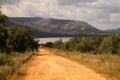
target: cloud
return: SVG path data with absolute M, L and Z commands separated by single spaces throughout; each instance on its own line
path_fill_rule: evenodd
M 112 21 L 116 21 L 120 22 L 120 14 L 112 14 L 110 20 Z
M 115 28 L 120 28 L 120 24 L 119 26 L 120 20 L 120 1 L 118 0 L 2 0 L 2 4 L 4 1 L 4 4 L 2 8 L 3 11 L 7 16 L 14 17 L 33 17 L 39 16 L 38 17 L 56 18 L 69 19 L 74 20 L 85 21 L 94 26 L 97 28 L 104 30 L 104 29 Z
M 95 2 L 97 0 L 58 0 L 60 5 L 75 5 L 82 2 L 82 3 L 86 3 Z
M 10 4 L 10 5 L 15 4 L 23 0 L 0 0 L 2 6 L 3 5 Z

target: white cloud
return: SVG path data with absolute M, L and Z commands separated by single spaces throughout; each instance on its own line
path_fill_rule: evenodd
M 94 26 L 100 29 L 118 28 L 120 28 L 119 24 L 120 22 L 120 4 L 119 6 L 120 2 L 119 0 L 63 0 L 65 1 L 61 0 L 20 0 L 17 2 L 18 0 L 5 0 L 3 5 L 3 11 L 7 16 L 14 17 L 23 17 L 28 16 L 37 17 L 35 16 L 44 17 L 54 18 L 71 19 L 76 20 L 85 21 Z
M 111 17 L 111 19 L 109 20 L 114 21 L 119 21 L 120 23 L 120 14 L 112 14 Z

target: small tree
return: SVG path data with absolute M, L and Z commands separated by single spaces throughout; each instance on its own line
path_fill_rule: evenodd
M 37 42 L 34 40 L 34 36 L 31 30 L 30 30 L 26 27 L 22 28 L 14 27 L 10 27 L 8 31 L 8 36 L 9 34 L 8 41 L 8 45 L 9 49 L 13 51 L 24 52 L 27 50 L 32 50 L 37 48 L 38 46 Z
M 3 52 L 7 50 L 7 42 L 6 41 L 8 36 L 7 31 L 7 30 L 0 26 L 0 51 Z
M 0 26 L 3 26 L 1 27 L 5 26 L 7 19 L 7 17 L 3 14 L 0 12 Z
M 77 44 L 76 45 L 76 50 L 79 51 L 84 52 L 93 51 L 94 49 L 92 42 L 92 40 L 88 38 L 84 39 L 83 39 Z
M 7 18 L 5 15 L 0 12 L 0 51 L 4 52 L 4 50 L 5 52 L 7 48 L 6 44 L 7 34 L 7 30 L 4 28 Z
M 104 39 L 102 43 L 100 44 L 99 51 L 103 53 L 112 53 L 117 54 L 115 53 L 120 53 L 120 35 L 112 35 Z
M 64 50 L 72 51 L 76 50 L 75 49 L 76 44 L 80 42 L 80 39 L 78 38 L 72 38 L 64 44 Z
M 61 39 L 53 43 L 53 47 L 56 48 L 62 49 L 62 47 L 63 43 Z
M 52 48 L 53 47 L 53 43 L 52 42 L 48 42 L 45 44 L 45 48 L 46 47 Z

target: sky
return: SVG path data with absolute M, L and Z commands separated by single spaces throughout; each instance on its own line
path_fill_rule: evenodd
M 9 17 L 37 17 L 50 18 L 67 19 L 73 20 L 84 21 L 97 28 L 101 30 L 112 29 L 120 28 L 120 0 L 0 0 L 2 7 L 2 12 L 8 16 Z

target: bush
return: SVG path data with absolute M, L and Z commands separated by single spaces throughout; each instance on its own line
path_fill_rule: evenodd
M 102 43 L 101 43 L 99 47 L 99 51 L 102 53 L 111 53 L 118 54 L 116 53 L 120 54 L 120 35 L 112 35 L 104 39 Z
M 81 42 L 80 41 L 77 45 L 76 43 L 76 49 L 77 51 L 86 52 L 94 50 L 94 46 L 92 44 L 92 40 L 87 38 L 86 39 L 82 39 Z
M 33 50 L 37 48 L 38 47 L 37 43 L 38 44 L 34 39 L 34 36 L 32 32 L 31 33 L 31 29 L 30 31 L 27 27 L 22 28 L 14 27 L 10 27 L 8 30 L 8 36 L 7 43 L 8 47 L 11 51 L 24 52 L 27 50 Z
M 7 30 L 0 26 L 0 51 L 2 52 L 6 51 L 7 46 L 6 45 L 6 41 L 8 36 L 7 31 Z
M 53 47 L 56 48 L 65 50 L 70 51 L 79 51 L 87 53 L 85 52 L 91 52 L 95 54 L 98 53 L 109 53 L 120 54 L 120 35 L 118 34 L 113 34 L 115 35 L 111 35 L 105 38 L 99 37 L 101 36 L 89 38 L 73 38 L 68 41 L 64 43 L 61 41 L 57 41 L 53 43 Z
M 3 26 L 6 24 L 7 17 L 3 14 L 2 14 L 0 10 L 0 25 Z
M 53 47 L 55 48 L 62 49 L 62 45 L 63 43 L 61 39 L 53 43 Z
M 53 43 L 52 42 L 48 42 L 45 44 L 45 48 L 46 47 L 52 48 L 53 47 Z
M 4 27 L 6 23 L 7 17 L 0 12 L 0 52 L 7 52 L 5 51 L 9 52 L 12 51 L 25 52 L 27 50 L 32 50 L 36 49 L 37 51 L 38 46 L 38 42 L 34 40 L 34 36 L 33 32 L 29 29 L 27 28 L 29 27 L 21 27 L 23 28 L 17 27 L 10 27 L 6 29 L 5 27 Z
M 64 50 L 73 51 L 75 50 L 76 44 L 80 42 L 81 38 L 71 38 L 71 39 L 63 44 L 63 48 Z
M 0 66 L 3 65 L 7 65 L 11 66 L 15 63 L 14 62 L 10 56 L 5 54 L 6 53 L 0 53 Z

